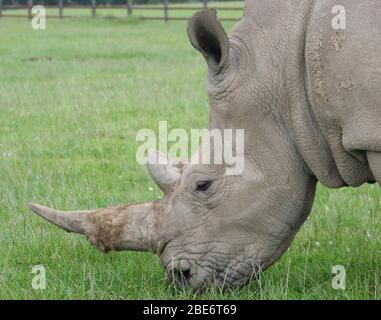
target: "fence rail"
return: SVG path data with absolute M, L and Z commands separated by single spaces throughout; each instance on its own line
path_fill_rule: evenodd
M 189 17 L 182 17 L 170 16 L 169 11 L 196 11 L 208 7 L 208 0 L 203 0 L 201 4 L 196 6 L 183 5 L 169 5 L 167 0 L 163 0 L 163 5 L 133 5 L 131 0 L 126 0 L 126 5 L 97 5 L 96 0 L 92 0 L 90 5 L 63 4 L 63 0 L 58 0 L 58 5 L 43 5 L 47 9 L 57 9 L 58 15 L 47 15 L 48 18 L 72 18 L 76 16 L 64 15 L 64 9 L 88 9 L 91 17 L 95 18 L 97 15 L 97 9 L 103 10 L 106 9 L 122 9 L 126 10 L 127 16 L 132 16 L 135 10 L 163 11 L 163 16 L 137 16 L 137 18 L 144 20 L 163 20 L 166 22 L 172 20 L 187 20 Z M 0 17 L 26 17 L 30 19 L 33 17 L 32 12 L 33 0 L 29 0 L 27 5 L 4 5 L 2 0 L 0 0 Z M 243 7 L 217 7 L 213 6 L 212 8 L 221 11 L 243 11 Z M 25 10 L 25 15 L 21 14 L 6 14 L 6 10 L 16 10 L 21 11 Z M 223 17 L 219 20 L 228 21 L 236 21 L 240 18 L 227 17 Z

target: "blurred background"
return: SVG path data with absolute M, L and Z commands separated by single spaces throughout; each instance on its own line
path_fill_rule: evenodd
M 46 6 L 48 17 L 61 17 L 59 18 L 78 16 L 96 16 L 117 17 L 133 16 L 145 19 L 163 20 L 167 21 L 172 20 L 182 20 L 187 18 L 197 9 L 209 7 L 216 8 L 221 11 L 220 19 L 234 21 L 239 19 L 242 15 L 243 1 L 216 1 L 202 0 L 198 1 L 184 0 L 73 0 L 46 0 L 42 1 L 34 0 L 0 0 L 3 16 L 21 16 L 26 15 L 32 17 L 31 7 L 34 5 L 40 4 Z

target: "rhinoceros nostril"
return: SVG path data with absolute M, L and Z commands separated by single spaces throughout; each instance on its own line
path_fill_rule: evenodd
M 182 261 L 173 266 L 172 271 L 172 277 L 175 282 L 183 286 L 188 284 L 192 277 L 191 267 L 189 263 L 185 261 Z
M 191 270 L 190 268 L 188 269 L 182 270 L 181 272 L 182 278 L 183 276 L 185 280 L 189 280 L 191 277 Z
M 177 267 L 173 269 L 174 274 L 176 278 L 184 280 L 189 280 L 189 279 L 191 276 L 191 269 L 189 268 L 181 268 Z

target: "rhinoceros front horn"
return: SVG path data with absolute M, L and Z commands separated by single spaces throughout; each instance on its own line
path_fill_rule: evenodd
M 29 204 L 29 208 L 43 218 L 67 231 L 76 233 L 86 235 L 90 242 L 100 250 L 106 252 L 110 250 L 114 250 L 151 251 L 155 253 L 159 253 L 161 246 L 161 242 L 159 241 L 160 231 L 160 216 L 161 206 L 158 200 L 141 204 L 117 206 L 85 211 L 61 211 L 35 204 Z
M 151 251 L 155 253 L 160 253 L 163 248 L 165 241 L 162 230 L 162 224 L 165 201 L 162 199 L 154 201 L 140 204 L 116 206 L 84 211 L 61 211 L 36 204 L 33 203 L 29 204 L 29 208 L 43 218 L 67 231 L 85 235 L 97 248 L 103 251 L 116 250 Z M 181 162 L 155 151 L 150 151 L 147 164 L 148 169 L 153 179 L 165 193 L 166 191 L 181 177 Z
M 73 211 L 69 212 L 61 211 L 39 205 L 37 204 L 31 203 L 28 205 L 31 210 L 50 222 L 60 227 L 69 232 L 72 232 L 80 234 L 86 234 L 90 227 L 88 220 L 88 216 L 92 211 Z

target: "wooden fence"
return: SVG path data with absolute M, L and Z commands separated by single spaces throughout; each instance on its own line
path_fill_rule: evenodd
M 187 20 L 189 17 L 180 17 L 170 16 L 169 11 L 196 11 L 208 7 L 208 0 L 203 0 L 199 6 L 181 5 L 169 5 L 168 0 L 163 0 L 163 5 L 133 5 L 131 0 L 126 0 L 126 5 L 97 5 L 96 0 L 91 0 L 91 5 L 89 6 L 68 4 L 64 5 L 63 0 L 58 0 L 58 5 L 43 5 L 47 9 L 57 9 L 58 15 L 47 15 L 47 18 L 69 18 L 74 16 L 64 15 L 64 9 L 89 9 L 91 17 L 95 18 L 97 15 L 97 9 L 122 9 L 126 10 L 126 16 L 132 16 L 135 10 L 144 10 L 159 11 L 163 12 L 163 16 L 143 16 L 145 15 L 138 16 L 139 19 L 148 20 L 163 20 L 167 22 L 171 20 Z M 32 12 L 33 4 L 33 0 L 28 0 L 28 5 L 24 6 L 16 5 L 3 5 L 3 0 L 0 0 L 0 17 L 28 17 L 30 20 L 33 16 Z M 213 6 L 213 8 L 219 11 L 243 11 L 243 7 L 217 7 Z M 25 11 L 25 14 L 4 14 L 8 10 L 16 10 L 21 12 Z M 219 20 L 230 21 L 236 21 L 240 18 L 227 17 L 223 17 Z

